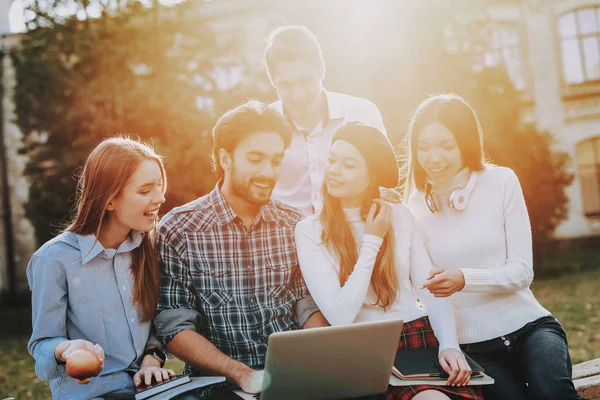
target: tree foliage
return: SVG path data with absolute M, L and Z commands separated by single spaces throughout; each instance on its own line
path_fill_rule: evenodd
M 31 157 L 27 171 L 32 183 L 27 215 L 34 223 L 40 243 L 50 237 L 69 214 L 75 189 L 74 173 L 100 139 L 119 133 L 132 133 L 154 143 L 160 153 L 166 156 L 169 185 L 164 211 L 208 192 L 216 182 L 210 171 L 211 129 L 217 116 L 248 98 L 271 99 L 275 97 L 263 70 L 252 70 L 244 57 L 245 33 L 231 28 L 226 41 L 221 33 L 215 34 L 200 12 L 203 3 L 189 0 L 168 11 L 159 6 L 145 7 L 136 2 L 100 0 L 101 11 L 96 19 L 81 18 L 91 3 L 75 1 L 80 17 L 66 18 L 55 10 L 59 3 L 31 0 L 30 12 L 39 17 L 29 20 L 30 32 L 24 35 L 21 49 L 14 54 L 18 80 L 16 98 L 18 124 L 26 136 L 24 151 Z M 487 65 L 484 61 L 486 53 L 494 49 L 493 26 L 484 9 L 495 1 L 409 2 L 378 0 L 367 10 L 362 1 L 334 0 L 314 1 L 303 3 L 270 1 L 261 7 L 270 13 L 268 29 L 285 22 L 306 25 L 319 37 L 327 67 L 325 86 L 330 90 L 366 97 L 380 106 L 389 134 L 395 143 L 401 143 L 409 119 L 416 106 L 431 93 L 455 92 L 466 98 L 478 112 L 485 134 L 485 148 L 493 162 L 513 168 L 521 180 L 532 221 L 535 243 L 544 243 L 567 214 L 568 200 L 564 191 L 573 178 L 566 171 L 567 155 L 553 150 L 552 135 L 521 123 L 521 93 L 515 90 L 502 64 Z M 223 85 L 223 75 L 234 68 L 237 72 L 229 75 L 229 84 Z M 260 11 L 244 18 L 264 18 Z M 232 14 L 240 3 L 232 2 Z
M 61 23 L 42 24 L 24 36 L 19 51 L 13 55 L 18 81 L 15 95 L 17 123 L 25 135 L 24 151 L 31 158 L 26 171 L 31 181 L 30 198 L 25 211 L 35 225 L 38 242 L 43 242 L 56 233 L 68 219 L 72 210 L 78 170 L 93 147 L 104 138 L 119 134 L 130 134 L 152 143 L 165 158 L 169 182 L 166 210 L 206 193 L 215 183 L 209 158 L 212 148 L 210 132 L 216 117 L 248 96 L 260 97 L 261 93 L 254 86 L 260 82 L 239 79 L 246 72 L 244 61 L 238 57 L 240 42 L 218 40 L 207 23 L 201 20 L 185 20 L 191 8 L 186 3 L 175 9 L 145 8 L 136 2 L 117 11 L 103 14 L 100 18 L 81 21 L 74 17 Z M 233 67 L 237 72 L 224 82 Z M 45 23 L 50 17 L 45 12 L 42 19 Z

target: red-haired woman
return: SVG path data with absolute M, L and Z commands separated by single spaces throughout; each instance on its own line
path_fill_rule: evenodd
M 439 363 L 450 375 L 447 386 L 422 385 L 390 388 L 385 396 L 389 399 L 481 399 L 479 387 L 459 387 L 469 382 L 471 370 L 461 351 L 456 337 L 454 315 L 446 299 L 437 299 L 421 287 L 432 269 L 432 265 L 412 214 L 403 204 L 390 205 L 379 199 L 379 187 L 393 188 L 398 185 L 399 173 L 393 148 L 385 136 L 375 128 L 356 122 L 349 122 L 334 135 L 326 169 L 323 190 L 324 205 L 320 214 L 301 221 L 296 227 L 296 239 L 299 262 L 307 287 L 322 313 L 332 325 L 338 325 L 389 319 L 402 319 L 405 323 L 399 342 L 399 349 L 439 348 Z M 425 310 L 419 307 L 417 299 L 423 303 Z
M 151 322 L 157 307 L 159 280 L 159 269 L 153 245 L 153 236 L 160 206 L 165 202 L 166 176 L 161 158 L 146 144 L 127 138 L 111 138 L 102 142 L 89 155 L 79 181 L 77 209 L 74 220 L 65 231 L 43 245 L 32 257 L 27 268 L 27 275 L 32 294 L 32 316 L 33 332 L 27 348 L 35 359 L 36 374 L 40 379 L 49 381 L 54 399 L 89 399 L 122 392 L 132 392 L 135 386 L 150 383 L 152 378 L 159 382 L 168 379 L 174 372 L 163 367 L 165 356 L 156 337 Z M 101 362 L 102 370 L 98 376 L 81 380 L 70 377 L 66 372 L 65 363 L 74 350 L 82 347 L 94 351 Z

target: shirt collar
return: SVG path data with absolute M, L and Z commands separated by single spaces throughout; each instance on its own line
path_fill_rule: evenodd
M 216 215 L 221 225 L 226 225 L 232 222 L 237 216 L 237 215 L 231 207 L 227 202 L 223 196 L 220 188 L 222 184 L 222 179 L 216 185 L 209 195 L 211 204 Z
M 222 180 L 220 180 L 210 194 L 210 201 L 218 220 L 221 225 L 226 225 L 230 223 L 238 217 L 234 210 L 232 208 L 227 202 L 223 196 L 221 190 Z M 280 223 L 281 221 L 276 212 L 273 204 L 270 200 L 268 203 L 262 206 L 258 217 L 265 221 Z
M 324 90 L 325 95 L 327 99 L 328 110 L 329 120 L 341 119 L 345 118 L 348 110 L 348 106 L 341 101 L 337 100 L 335 96 L 328 91 Z
M 106 257 L 110 257 L 109 253 L 110 249 L 106 250 L 96 238 L 95 234 L 82 235 L 74 234 L 77 238 L 82 256 L 82 264 L 85 265 L 97 256 L 104 254 Z M 139 247 L 145 235 L 145 233 L 137 231 L 131 231 L 131 232 L 126 239 L 118 248 L 113 254 L 128 252 L 138 247 Z
M 322 120 L 322 128 L 324 129 L 328 125 L 331 120 L 339 119 L 343 119 L 345 116 L 346 109 L 344 104 L 336 99 L 331 93 L 324 89 L 323 90 L 323 95 L 325 98 L 324 106 L 325 108 L 324 112 L 324 116 Z M 288 123 L 297 128 L 299 127 L 295 123 L 287 113 L 283 106 L 283 102 L 280 100 L 273 105 L 275 110 L 282 114 Z

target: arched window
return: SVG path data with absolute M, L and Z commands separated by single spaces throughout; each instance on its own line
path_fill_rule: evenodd
M 579 172 L 584 209 L 585 216 L 600 216 L 600 136 L 578 143 L 576 149 L 577 166 Z
M 561 15 L 558 20 L 558 31 L 559 35 L 562 60 L 563 79 L 566 84 L 573 85 L 596 81 L 600 81 L 600 6 L 593 6 L 579 9 L 567 12 Z

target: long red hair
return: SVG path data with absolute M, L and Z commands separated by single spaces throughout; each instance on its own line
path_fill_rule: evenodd
M 340 204 L 340 200 L 330 195 L 324 182 L 322 189 L 323 197 L 323 206 L 320 216 L 322 227 L 321 240 L 329 250 L 333 252 L 339 262 L 339 279 L 341 287 L 345 284 L 351 274 L 358 259 L 358 248 L 354 234 Z M 376 304 L 385 310 L 397 299 L 399 288 L 399 281 L 395 265 L 394 248 L 394 230 L 390 228 L 384 238 L 382 245 L 376 258 L 375 265 L 371 279 L 371 285 L 377 297 Z M 361 217 L 365 221 L 374 198 L 379 197 L 379 188 L 371 187 L 368 191 L 369 195 L 365 196 L 362 206 Z
M 155 161 L 159 165 L 162 178 L 162 192 L 165 193 L 167 181 L 165 169 L 161 157 L 155 153 L 153 149 L 140 141 L 125 137 L 117 137 L 104 140 L 91 152 L 86 161 L 81 175 L 78 182 L 76 214 L 73 220 L 66 230 L 80 235 L 94 234 L 98 238 L 106 216 L 108 203 L 118 195 L 142 161 L 147 160 Z M 134 281 L 133 305 L 138 307 L 142 314 L 142 321 L 149 321 L 153 318 L 157 308 L 160 274 L 157 255 L 154 246 L 154 230 L 145 234 L 139 247 L 133 250 L 131 269 Z

